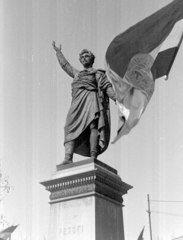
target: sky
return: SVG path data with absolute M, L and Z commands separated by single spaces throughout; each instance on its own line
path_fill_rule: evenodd
M 57 166 L 64 159 L 64 133 L 63 128 L 71 100 L 71 85 L 72 79 L 63 72 L 58 63 L 52 44 L 54 40 L 57 45 L 61 44 L 63 53 L 71 64 L 77 69 L 82 70 L 79 60 L 79 54 L 84 47 L 90 50 L 97 56 L 94 67 L 104 69 L 105 54 L 108 46 L 115 36 L 156 11 L 171 1 L 165 0 L 61 0 L 0 0 L 0 154 L 0 158 L 3 162 L 3 174 L 9 176 L 9 181 L 13 188 L 0 206 L 9 224 L 20 224 L 12 236 L 12 240 L 42 240 L 48 236 L 49 224 L 49 194 L 40 183 L 50 179 Z M 170 239 L 183 235 L 183 175 L 183 83 L 182 79 L 183 71 L 182 63 L 183 53 L 183 46 L 181 46 L 167 81 L 162 78 L 157 80 L 154 94 L 138 125 L 126 136 L 122 137 L 117 143 L 109 145 L 108 149 L 98 159 L 116 169 L 123 181 L 134 187 L 124 197 L 124 218 L 125 240 L 136 240 L 145 225 L 144 240 L 150 239 L 149 228 L 147 194 L 153 200 L 150 205 L 152 213 L 151 215 L 153 240 Z M 116 106 L 111 100 L 111 141 L 114 137 L 117 129 L 117 111 Z M 84 160 L 82 156 L 74 155 L 74 161 Z

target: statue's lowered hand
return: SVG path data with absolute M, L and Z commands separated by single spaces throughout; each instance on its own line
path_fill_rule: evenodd
M 55 42 L 54 40 L 52 44 L 54 49 L 56 52 L 61 52 L 61 44 L 58 48 L 55 44 Z

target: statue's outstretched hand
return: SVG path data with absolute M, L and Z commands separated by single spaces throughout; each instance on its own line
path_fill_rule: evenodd
M 61 44 L 58 48 L 55 44 L 55 42 L 54 40 L 52 44 L 54 49 L 56 52 L 61 52 Z

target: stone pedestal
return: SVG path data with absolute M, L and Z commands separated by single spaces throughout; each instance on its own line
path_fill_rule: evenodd
M 122 205 L 123 200 L 122 197 L 128 190 L 132 188 L 131 186 L 123 182 L 118 175 L 116 170 L 105 164 L 97 160 L 96 161 L 89 159 L 75 163 L 61 166 L 57 165 L 57 170 L 53 175 L 52 179 L 41 183 L 46 187 L 46 190 L 50 191 L 50 223 L 49 236 L 48 240 L 124 240 L 124 231 Z

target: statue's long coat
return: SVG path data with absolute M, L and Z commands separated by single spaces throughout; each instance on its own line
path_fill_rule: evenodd
M 94 69 L 79 71 L 72 67 L 67 61 L 61 53 L 59 56 L 57 56 L 62 68 L 74 79 L 71 85 L 72 89 L 72 100 L 71 105 L 69 111 L 67 115 L 64 131 L 65 135 L 64 144 L 70 141 L 75 140 L 75 145 L 74 152 L 80 155 L 86 156 L 90 156 L 90 146 L 89 139 L 90 135 L 89 128 L 90 123 L 95 119 L 98 118 L 98 128 L 99 144 L 98 153 L 100 154 L 106 150 L 108 146 L 110 138 L 110 116 L 109 101 L 109 97 L 115 100 L 115 94 L 111 84 L 108 80 L 106 76 L 104 71 Z

